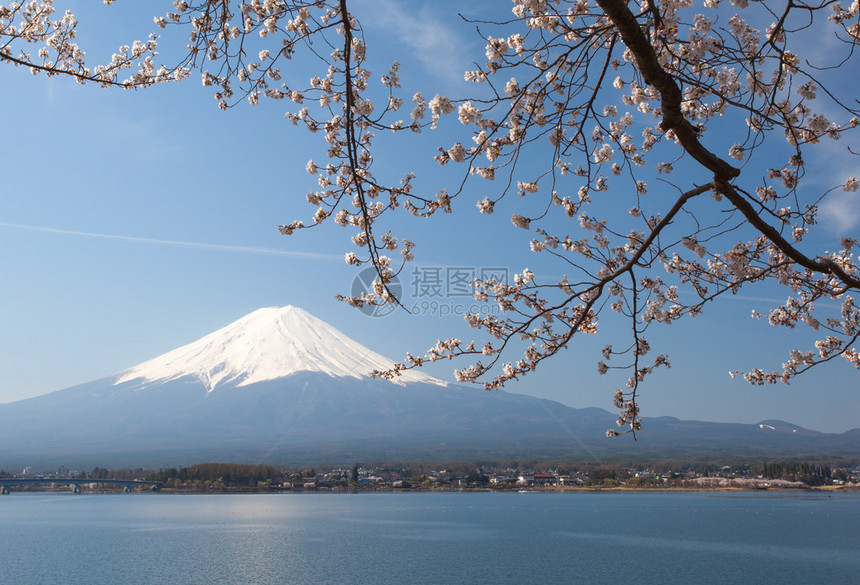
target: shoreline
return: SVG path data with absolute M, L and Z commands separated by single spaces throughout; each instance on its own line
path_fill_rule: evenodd
M 697 486 L 693 487 L 671 486 L 664 487 L 618 486 L 562 486 L 501 489 L 467 488 L 436 489 L 394 488 L 362 489 L 308 489 L 304 490 L 288 489 L 262 489 L 237 486 L 233 488 L 213 490 L 163 488 L 159 490 L 136 490 L 126 493 L 133 494 L 150 493 L 172 495 L 257 495 L 262 494 L 307 495 L 396 493 L 406 494 L 435 493 L 519 493 L 527 494 L 544 493 L 662 492 L 669 493 L 692 492 L 753 492 L 757 493 L 772 492 L 786 493 L 807 492 L 823 492 L 860 491 L 860 484 L 793 487 L 777 486 L 772 487 L 734 486 Z M 9 490 L 13 493 L 48 493 L 55 494 L 72 493 L 67 488 L 47 487 L 40 489 L 23 489 Z M 82 494 L 124 494 L 123 490 L 97 489 L 95 490 L 81 490 Z

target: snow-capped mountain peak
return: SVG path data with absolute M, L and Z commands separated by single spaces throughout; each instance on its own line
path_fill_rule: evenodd
M 323 321 L 296 306 L 261 308 L 194 342 L 171 351 L 120 373 L 115 384 L 138 380 L 142 382 L 164 382 L 188 376 L 196 377 L 211 391 L 219 386 L 227 384 L 242 386 L 285 377 L 301 372 L 315 372 L 337 377 L 367 378 L 373 370 L 390 368 L 393 362 L 354 341 Z M 445 386 L 446 382 L 420 372 L 407 371 L 393 381 L 398 384 L 415 383 L 428 383 Z

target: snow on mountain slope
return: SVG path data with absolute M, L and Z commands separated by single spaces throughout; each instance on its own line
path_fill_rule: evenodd
M 243 386 L 284 377 L 301 372 L 316 372 L 338 377 L 367 378 L 374 369 L 389 369 L 393 362 L 354 341 L 326 323 L 296 306 L 262 308 L 190 344 L 181 347 L 120 373 L 115 385 L 135 380 L 143 382 L 164 382 L 190 375 L 196 377 L 211 391 L 221 385 L 229 384 Z M 446 382 L 420 372 L 406 371 L 392 382 L 402 385 L 409 383 L 427 383 L 445 386 Z

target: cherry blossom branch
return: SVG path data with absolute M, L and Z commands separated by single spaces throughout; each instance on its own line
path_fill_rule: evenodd
M 597 371 L 629 370 L 626 390 L 615 391 L 619 426 L 635 437 L 640 428 L 639 386 L 654 369 L 671 365 L 663 353 L 646 363 L 648 327 L 695 316 L 727 292 L 767 282 L 786 288 L 789 297 L 767 314 L 768 324 L 789 329 L 803 323 L 822 335 L 811 351 L 792 350 L 781 372 L 756 369 L 743 375 L 752 384 L 782 382 L 838 355 L 860 370 L 860 353 L 850 346 L 858 340 L 860 313 L 849 293 L 859 291 L 856 236 L 843 234 L 837 252 L 809 253 L 821 210 L 837 189 L 855 193 L 860 185 L 856 177 L 840 177 L 823 189 L 811 184 L 810 150 L 823 140 L 856 139 L 860 113 L 856 97 L 829 80 L 836 62 L 844 71 L 857 66 L 856 44 L 860 41 L 860 3 L 733 0 L 731 9 L 709 0 L 701 7 L 677 0 L 647 0 L 639 4 L 622 0 L 513 0 L 513 18 L 506 9 L 494 19 L 495 4 L 478 24 L 487 59 L 463 75 L 476 88 L 471 96 L 401 94 L 400 62 L 389 63 L 386 74 L 373 76 L 360 22 L 348 10 L 348 0 L 179 0 L 155 25 L 187 28 L 189 47 L 172 69 L 154 66 L 155 38 L 121 49 L 107 66 L 88 70 L 75 43 L 75 17 L 53 19 L 53 0 L 0 5 L 0 61 L 110 86 L 141 87 L 198 72 L 223 109 L 267 99 L 284 100 L 287 121 L 319 137 L 326 154 L 305 166 L 318 185 L 304 196 L 313 209 L 311 222 L 296 220 L 278 227 L 286 235 L 332 222 L 353 232 L 345 262 L 377 270 L 372 289 L 358 296 L 337 296 L 354 306 L 400 302 L 388 285 L 413 257 L 414 243 L 379 226 L 400 210 L 421 218 L 455 211 L 454 201 L 480 190 L 477 211 L 489 215 L 512 190 L 528 201 L 526 215 L 511 214 L 512 226 L 535 233 L 529 247 L 558 261 L 569 273 L 552 281 L 525 268 L 509 282 L 476 281 L 476 300 L 495 304 L 500 314 L 467 315 L 467 324 L 486 333 L 488 341 L 441 340 L 422 357 L 411 356 L 382 375 L 391 376 L 430 361 L 468 356 L 480 361 L 456 371 L 457 379 L 495 389 L 528 373 L 572 343 L 578 334 L 597 334 L 601 317 L 629 319 L 632 344 L 620 350 L 606 343 Z M 450 121 L 463 135 L 437 149 L 436 162 L 464 166 L 461 177 L 421 192 L 411 167 L 390 178 L 376 173 L 375 132 L 385 132 L 399 138 L 435 128 Z M 818 59 L 802 58 L 803 34 L 826 34 L 836 39 L 839 48 Z M 721 157 L 707 131 L 718 122 L 738 139 Z M 293 58 L 320 67 L 312 77 L 295 80 Z M 767 148 L 769 161 L 783 155 L 784 164 L 768 169 L 755 154 Z M 612 191 L 612 212 L 605 216 L 599 203 Z M 18 47 L 42 44 L 35 59 Z M 127 81 L 119 81 L 118 71 L 139 68 Z M 773 19 L 764 33 L 749 23 Z M 649 183 L 678 191 L 670 197 Z M 856 145 L 848 143 L 845 152 L 856 155 Z M 696 299 L 678 296 L 685 287 Z M 399 112 L 412 99 L 408 117 Z M 473 182 L 490 181 L 474 191 Z M 388 255 L 399 250 L 399 263 Z
M 633 54 L 637 67 L 642 74 L 645 81 L 659 92 L 661 99 L 662 127 L 664 131 L 673 130 L 685 151 L 701 164 L 713 172 L 717 183 L 726 182 L 738 176 L 740 171 L 715 155 L 701 144 L 694 128 L 681 112 L 682 92 L 672 77 L 661 66 L 651 43 L 646 39 L 633 14 L 623 0 L 595 0 L 615 25 L 623 41 Z

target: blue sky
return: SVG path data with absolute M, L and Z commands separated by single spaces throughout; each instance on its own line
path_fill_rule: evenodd
M 334 300 L 334 293 L 348 293 L 357 272 L 342 261 L 352 234 L 332 224 L 287 238 L 276 227 L 295 219 L 309 220 L 313 212 L 304 195 L 315 183 L 303 168 L 309 158 L 321 158 L 318 142 L 283 119 L 283 104 L 243 105 L 222 113 L 196 74 L 181 84 L 134 92 L 101 89 L 5 66 L 0 69 L 0 109 L 2 113 L 0 231 L 0 403 L 58 390 L 108 375 L 189 342 L 259 307 L 292 304 L 306 309 L 358 341 L 391 358 L 423 351 L 441 337 L 474 338 L 460 317 L 438 316 L 439 308 L 423 305 L 415 316 L 401 311 L 382 318 L 370 318 Z M 766 312 L 785 293 L 761 289 L 731 297 L 698 319 L 650 331 L 651 345 L 672 357 L 673 368 L 650 379 L 642 390 L 643 415 L 746 422 L 776 417 L 819 430 L 842 431 L 859 426 L 858 373 L 841 362 L 822 367 L 786 386 L 755 388 L 728 376 L 729 369 L 778 368 L 790 347 L 805 348 L 812 338 L 796 331 L 791 337 L 749 317 L 752 310 Z M 453 3 L 393 2 L 358 3 L 358 12 L 376 16 L 364 21 L 372 58 L 376 52 L 379 74 L 391 58 L 404 62 L 405 97 L 419 89 L 427 95 L 464 91 L 459 71 L 483 56 L 483 45 L 468 26 L 451 17 Z M 479 216 L 473 205 L 484 185 L 477 185 L 454 213 L 423 222 L 403 216 L 398 231 L 416 242 L 416 265 L 425 268 L 469 267 L 544 268 L 552 275 L 555 268 L 527 251 L 531 234 L 510 227 L 510 212 Z M 612 408 L 612 390 L 625 380 L 596 374 L 600 348 L 627 325 L 608 320 L 597 338 L 582 340 L 533 375 L 507 390 L 556 399 L 571 406 Z M 109 55 L 114 45 L 143 37 L 152 29 L 150 9 L 68 1 L 81 23 L 81 42 L 91 59 Z M 432 163 L 435 146 L 448 140 L 427 135 L 410 139 L 409 148 L 388 149 L 376 162 L 383 173 L 408 167 L 442 182 L 456 177 Z M 857 201 L 845 200 L 829 214 L 829 228 L 858 231 Z M 430 372 L 450 380 L 453 366 L 448 363 Z M 445 299 L 445 307 L 469 305 L 469 299 Z M 476 1 L 469 9 L 479 12 L 490 4 Z M 404 275 L 404 286 L 410 290 L 413 276 Z

